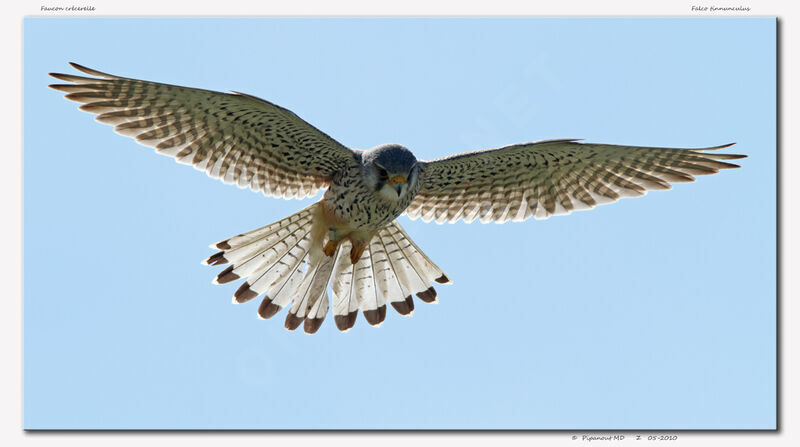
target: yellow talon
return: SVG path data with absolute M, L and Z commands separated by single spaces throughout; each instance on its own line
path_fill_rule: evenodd
M 366 244 L 354 244 L 351 250 L 350 257 L 352 264 L 357 264 L 366 248 Z
M 323 248 L 323 251 L 326 256 L 331 257 L 334 255 L 338 246 L 338 242 L 333 242 L 335 241 L 328 240 L 326 244 Z

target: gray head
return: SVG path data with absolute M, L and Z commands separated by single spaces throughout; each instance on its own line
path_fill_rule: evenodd
M 388 200 L 396 201 L 416 185 L 418 172 L 417 159 L 410 150 L 398 144 L 384 144 L 362 153 L 362 161 L 366 183 L 371 187 L 381 196 Z

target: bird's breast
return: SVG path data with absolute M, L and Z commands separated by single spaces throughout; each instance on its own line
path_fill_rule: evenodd
M 387 200 L 367 185 L 363 179 L 358 169 L 349 169 L 341 175 L 335 177 L 322 199 L 323 208 L 330 217 L 331 222 L 338 222 L 341 227 L 347 227 L 350 231 L 369 232 L 374 231 L 387 225 L 403 212 L 414 198 L 411 190 L 398 200 Z

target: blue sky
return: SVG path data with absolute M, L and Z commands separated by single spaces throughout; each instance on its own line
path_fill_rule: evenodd
M 775 19 L 627 19 L 28 19 L 24 23 L 24 428 L 467 428 L 568 429 L 774 429 L 775 425 Z M 285 217 L 312 202 L 276 200 L 223 184 L 117 134 L 47 87 L 51 71 L 72 72 L 67 60 L 124 76 L 216 90 L 247 92 L 289 108 L 348 147 L 365 148 L 392 141 L 406 145 L 421 159 L 539 139 L 583 138 L 591 142 L 653 146 L 700 147 L 737 142 L 730 152 L 749 154 L 742 168 L 589 211 L 524 223 L 435 225 L 399 218 L 409 235 L 455 282 L 439 288 L 439 305 L 419 303 L 412 319 L 390 312 L 383 326 L 373 329 L 360 317 L 352 332 L 339 334 L 330 316 L 315 336 L 283 330 L 284 312 L 267 322 L 256 318 L 257 303 L 230 304 L 236 285 L 211 285 L 218 270 L 199 263 L 213 252 L 207 244 Z

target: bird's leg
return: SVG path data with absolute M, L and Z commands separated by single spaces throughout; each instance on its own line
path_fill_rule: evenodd
M 331 257 L 333 256 L 338 246 L 339 242 L 337 241 L 328 240 L 324 247 L 323 246 L 323 251 L 326 256 Z
M 363 242 L 357 242 L 353 241 L 353 246 L 350 253 L 351 264 L 356 264 L 361 258 L 363 253 L 367 246 L 367 243 Z
M 329 239 L 326 243 L 323 249 L 324 254 L 329 257 L 332 257 L 335 253 L 340 241 L 336 239 L 336 231 L 332 227 L 329 231 Z

